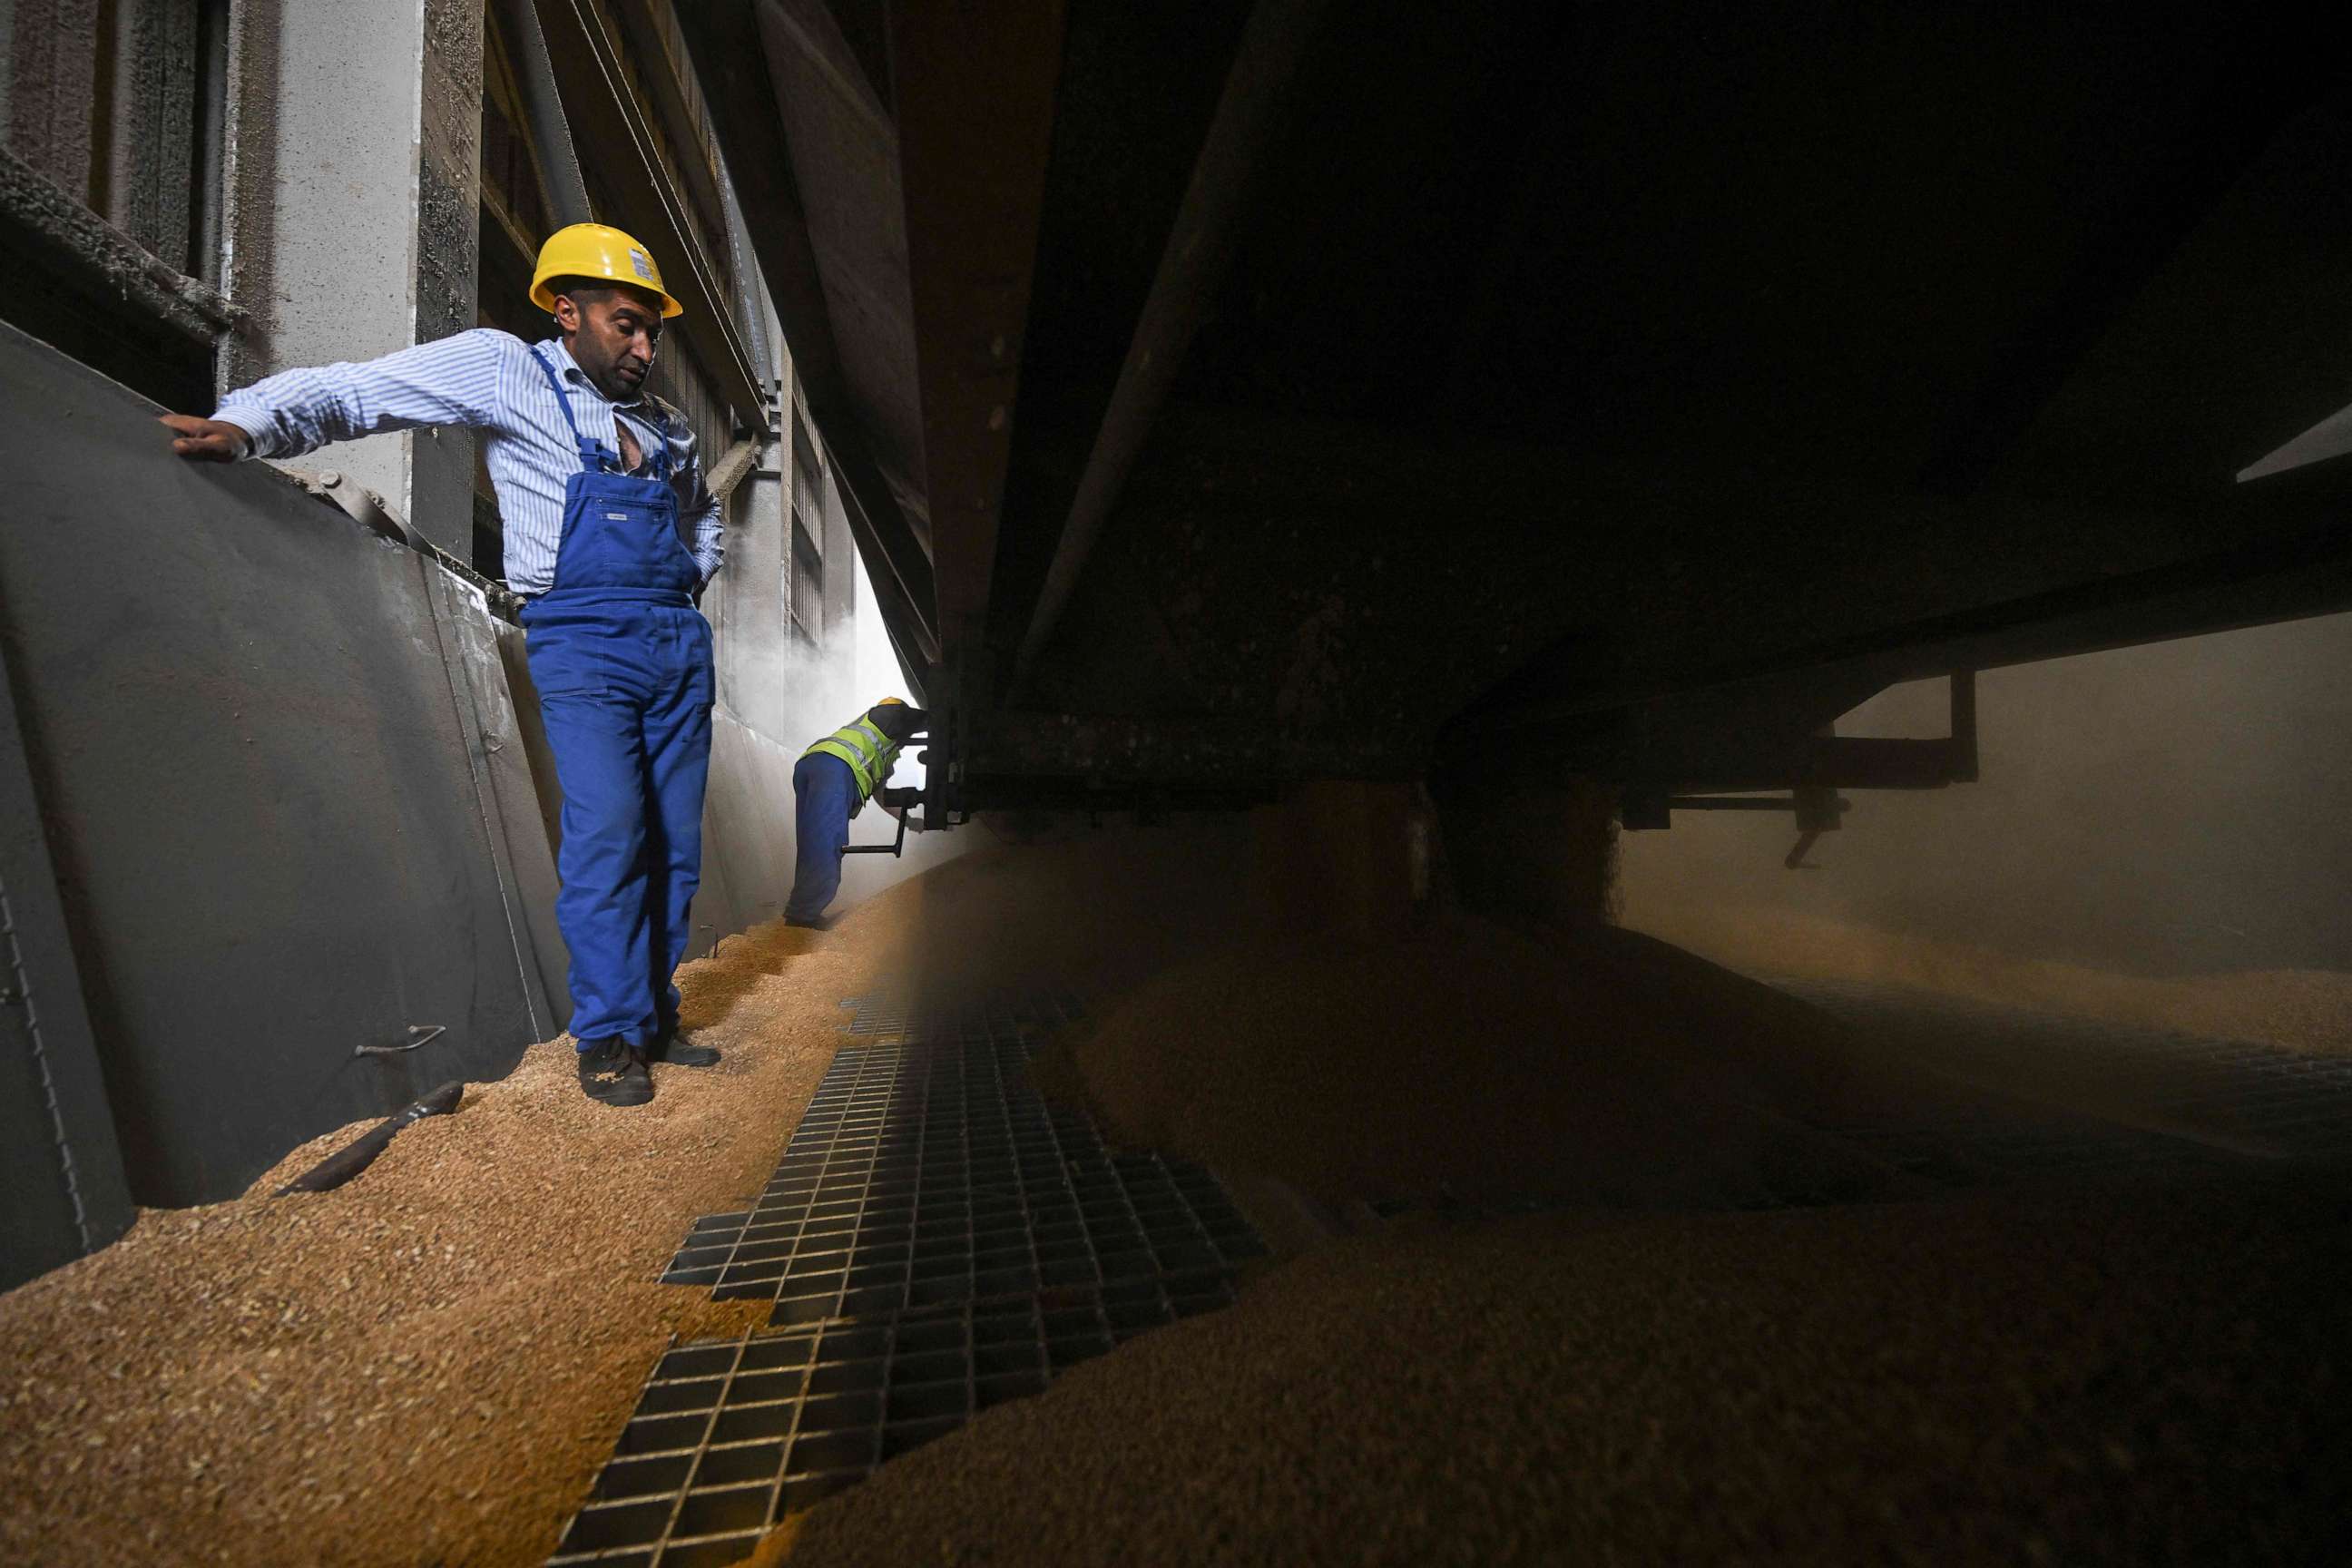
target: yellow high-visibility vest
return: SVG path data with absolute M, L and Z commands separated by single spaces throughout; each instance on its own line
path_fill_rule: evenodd
M 857 809 L 862 807 L 890 776 L 901 748 L 862 717 L 810 746 L 804 755 L 824 754 L 835 756 L 849 763 L 857 784 Z

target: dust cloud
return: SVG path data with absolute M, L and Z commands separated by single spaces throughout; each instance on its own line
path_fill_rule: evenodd
M 2336 616 L 1986 672 L 1979 676 L 1981 784 L 1925 793 L 1853 792 L 1843 829 L 1819 841 L 1811 871 L 1782 868 L 1794 831 L 1780 815 L 1678 813 L 1671 831 L 1624 835 L 1621 889 L 1623 922 L 1747 970 L 1894 980 L 2000 999 L 2316 1047 L 2352 1044 L 2352 616 Z M 1891 689 L 1841 720 L 1841 734 L 1943 734 L 1947 687 L 1934 680 Z

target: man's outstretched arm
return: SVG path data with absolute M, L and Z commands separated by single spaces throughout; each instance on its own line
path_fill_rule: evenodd
M 495 423 L 502 378 L 529 372 L 519 340 L 493 329 L 477 329 L 370 361 L 287 371 L 227 395 L 211 420 L 174 414 L 161 420 L 173 434 L 173 451 L 192 460 L 232 461 L 241 457 L 292 457 L 333 442 L 385 431 L 439 426 L 481 426 Z

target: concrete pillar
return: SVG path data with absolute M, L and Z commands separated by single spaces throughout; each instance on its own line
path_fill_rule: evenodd
M 481 0 L 243 0 L 232 33 L 225 290 L 253 314 L 253 324 L 222 356 L 224 386 L 237 386 L 284 368 L 373 357 L 476 325 L 483 30 Z M 330 463 L 375 490 L 422 532 L 462 558 L 470 554 L 474 437 L 467 431 L 390 433 L 338 448 Z

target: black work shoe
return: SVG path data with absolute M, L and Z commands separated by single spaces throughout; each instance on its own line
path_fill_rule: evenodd
M 691 1035 L 680 1030 L 674 1030 L 658 1039 L 647 1058 L 652 1062 L 688 1067 L 707 1067 L 715 1065 L 721 1059 L 718 1049 L 697 1043 Z
M 822 915 L 810 919 L 786 916 L 782 922 L 787 928 L 806 929 L 823 931 L 830 929 L 832 922 L 829 918 Z
M 617 1037 L 607 1038 L 579 1053 L 578 1072 L 582 1089 L 590 1099 L 606 1104 L 625 1107 L 646 1104 L 655 1095 L 644 1051 L 627 1040 Z

